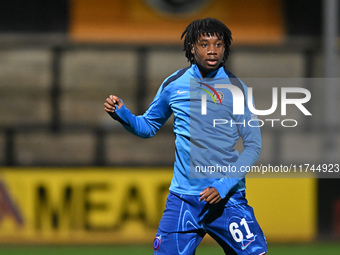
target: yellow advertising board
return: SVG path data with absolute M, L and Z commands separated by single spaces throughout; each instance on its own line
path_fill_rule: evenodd
M 172 169 L 120 168 L 57 168 L 33 169 L 29 168 L 19 169 L 8 168 L 0 171 L 0 242 L 7 243 L 110 243 L 137 243 L 146 242 L 151 243 L 156 233 L 158 224 L 164 209 L 172 174 Z M 268 240 L 282 241 L 307 240 L 314 240 L 316 232 L 316 195 L 314 179 L 250 179 L 247 183 L 250 203 L 254 208 L 259 221 L 263 228 Z

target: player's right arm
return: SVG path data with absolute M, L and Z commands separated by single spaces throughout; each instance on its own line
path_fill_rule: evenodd
M 123 102 L 120 99 L 120 98 L 114 95 L 110 95 L 107 99 L 106 97 L 106 101 L 104 105 L 105 107 L 105 111 L 109 113 L 109 114 L 114 113 L 116 109 L 118 109 L 123 106 Z
M 169 91 L 161 87 L 155 97 L 153 101 L 150 105 L 148 110 L 142 115 L 137 116 L 132 114 L 128 108 L 126 108 L 124 102 L 118 97 L 114 95 L 110 95 L 106 100 L 105 104 L 105 111 L 109 113 L 111 117 L 120 122 L 126 130 L 140 137 L 144 138 L 148 138 L 153 136 L 172 114 L 171 108 L 169 104 Z

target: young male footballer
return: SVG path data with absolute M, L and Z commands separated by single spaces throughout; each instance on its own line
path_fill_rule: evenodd
M 239 98 L 247 98 L 247 87 L 236 77 L 227 70 L 225 64 L 228 57 L 232 38 L 230 30 L 221 21 L 211 18 L 194 20 L 183 32 L 185 55 L 191 66 L 177 71 L 164 80 L 148 110 L 142 115 L 136 116 L 131 113 L 119 97 L 111 95 L 105 100 L 105 110 L 126 129 L 137 136 L 148 138 L 153 136 L 172 114 L 174 114 L 174 123 L 173 128 L 176 138 L 176 143 L 174 170 L 165 209 L 154 242 L 154 254 L 194 254 L 199 243 L 207 233 L 221 246 L 226 254 L 253 254 L 258 255 L 267 253 L 267 244 L 262 231 L 254 215 L 253 209 L 249 206 L 245 197 L 245 173 L 241 170 L 254 164 L 259 157 L 261 150 L 261 136 L 257 118 L 251 113 L 245 100 L 241 105 L 244 109 L 242 113 L 234 114 L 233 108 L 237 93 Z M 240 154 L 233 148 L 240 136 L 243 141 L 243 149 Z

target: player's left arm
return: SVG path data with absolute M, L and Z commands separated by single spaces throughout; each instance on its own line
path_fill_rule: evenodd
M 237 123 L 245 123 L 243 124 L 238 124 L 238 131 L 243 141 L 243 150 L 235 163 L 231 164 L 237 170 L 233 175 L 226 178 L 223 178 L 213 183 L 211 187 L 216 188 L 222 199 L 226 197 L 229 192 L 244 178 L 247 172 L 245 171 L 246 167 L 251 166 L 256 163 L 260 155 L 262 148 L 261 134 L 258 121 L 256 116 L 250 112 L 247 104 L 245 104 L 245 110 L 243 115 L 234 115 L 235 121 Z M 244 97 L 247 98 L 247 93 Z
M 238 159 L 234 164 L 238 170 L 242 170 L 241 167 L 245 167 L 254 165 L 259 158 L 262 148 L 262 144 L 260 127 L 259 122 L 257 116 L 251 113 L 248 107 L 245 107 L 245 112 L 244 116 L 240 115 L 235 118 L 239 122 L 244 122 L 246 125 L 238 125 L 239 134 L 243 141 L 243 149 Z
M 214 204 L 218 203 L 221 199 L 221 197 L 219 193 L 216 189 L 217 188 L 212 187 L 212 188 L 207 187 L 200 193 L 200 197 L 199 201 L 203 201 L 203 200 L 210 204 Z

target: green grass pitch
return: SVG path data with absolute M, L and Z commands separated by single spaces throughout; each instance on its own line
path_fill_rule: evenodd
M 0 254 L 3 255 L 108 255 L 106 254 L 115 255 L 144 255 L 153 253 L 152 246 L 142 245 L 111 245 L 113 246 L 91 245 L 65 246 L 66 245 L 54 246 L 44 245 L 40 246 L 4 245 L 0 245 Z M 340 255 L 340 243 L 314 243 L 312 244 L 272 244 L 268 245 L 268 254 L 279 255 L 302 255 L 306 254 L 311 255 L 320 255 L 324 254 L 331 255 Z M 223 253 L 220 247 L 216 245 L 200 245 L 197 250 L 196 255 L 200 255 L 211 254 L 218 255 Z

